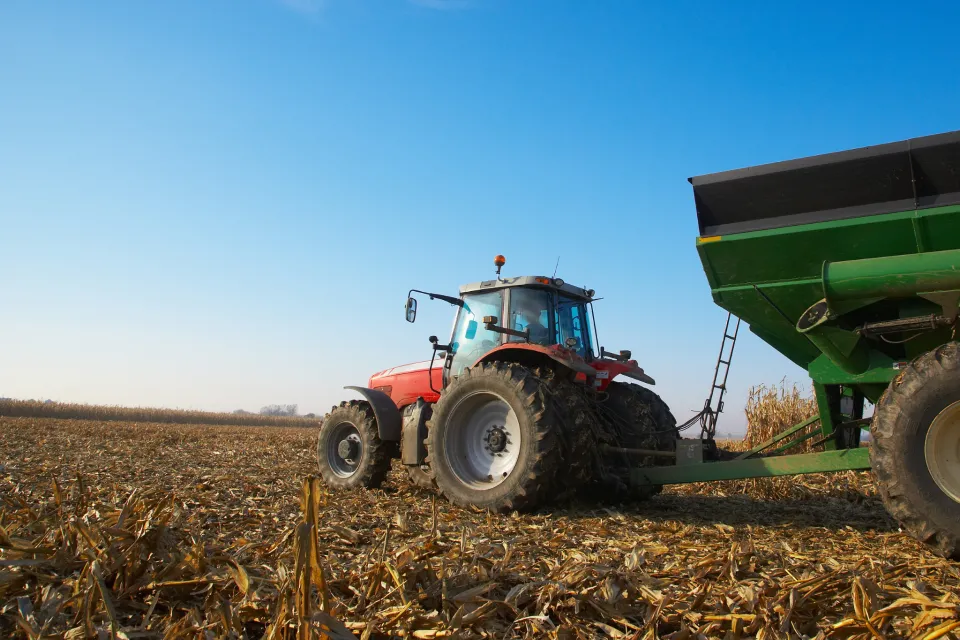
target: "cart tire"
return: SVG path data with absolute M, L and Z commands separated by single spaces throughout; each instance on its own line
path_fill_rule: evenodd
M 960 413 L 960 345 L 950 342 L 917 358 L 893 380 L 879 401 L 871 427 L 872 438 L 871 461 L 885 506 L 893 517 L 918 540 L 930 545 L 945 557 L 960 560 Z

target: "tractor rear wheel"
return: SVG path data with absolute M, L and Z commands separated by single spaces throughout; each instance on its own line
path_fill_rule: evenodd
M 619 382 L 611 382 L 606 391 L 607 395 L 602 404 L 607 411 L 607 417 L 612 418 L 619 437 L 619 446 L 628 448 L 667 451 L 675 451 L 679 433 L 676 428 L 676 421 L 665 402 L 655 393 L 639 385 Z M 662 490 L 662 486 L 651 486 L 632 490 L 629 497 L 643 499 L 657 494 Z M 664 460 L 651 457 L 643 459 L 634 458 L 621 461 L 627 465 L 653 465 L 662 464 Z
M 367 401 L 351 401 L 342 403 L 324 417 L 320 431 L 318 446 L 318 465 L 321 476 L 328 486 L 346 489 L 379 487 L 389 471 L 391 458 L 388 445 L 380 440 L 375 414 Z
M 546 384 L 529 369 L 516 364 L 496 362 L 482 364 L 464 371 L 443 393 L 428 424 L 427 450 L 429 463 L 434 472 L 438 488 L 453 502 L 462 506 L 475 506 L 498 512 L 532 509 L 547 497 L 560 462 L 560 451 L 554 430 L 556 422 L 552 403 L 548 402 Z
M 871 461 L 886 509 L 916 538 L 931 545 L 946 557 L 960 560 L 960 344 L 949 343 L 917 358 L 893 380 L 879 401 L 871 427 L 872 438 Z

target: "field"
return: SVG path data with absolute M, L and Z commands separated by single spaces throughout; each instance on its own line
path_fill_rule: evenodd
M 111 637 L 143 638 L 298 637 L 317 637 L 325 625 L 328 637 L 649 638 L 957 638 L 960 627 L 960 567 L 930 554 L 889 520 L 866 473 L 804 478 L 774 501 L 754 499 L 764 491 L 755 481 L 670 489 L 650 502 L 633 505 L 559 505 L 532 515 L 495 516 L 457 508 L 410 487 L 398 468 L 382 490 L 330 496 L 321 484 L 304 481 L 314 472 L 315 429 L 208 426 L 0 417 L 0 637 Z
M 175 409 L 140 407 L 107 406 L 27 400 L 0 399 L 0 417 L 19 417 L 73 419 L 89 419 L 103 421 L 138 422 L 148 422 L 180 424 L 227 425 L 257 426 L 316 427 L 319 423 L 319 419 L 301 416 L 264 415 L 252 413 L 228 413 Z

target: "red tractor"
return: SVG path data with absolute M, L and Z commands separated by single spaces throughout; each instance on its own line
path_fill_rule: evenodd
M 614 379 L 623 377 L 654 385 L 627 350 L 612 354 L 597 346 L 592 322 L 594 291 L 566 284 L 562 279 L 535 276 L 500 278 L 504 257 L 496 256 L 497 279 L 461 286 L 459 297 L 411 290 L 406 303 L 406 321 L 416 321 L 416 293 L 456 306 L 454 329 L 447 345 L 431 335 L 433 356 L 430 361 L 396 367 L 372 375 L 366 387 L 349 387 L 365 399 L 341 403 L 324 417 L 318 443 L 319 469 L 327 485 L 340 488 L 377 487 L 384 480 L 393 458 L 399 457 L 415 485 L 438 490 L 455 503 L 502 511 L 530 509 L 552 498 L 596 487 L 606 495 L 646 497 L 660 487 L 629 488 L 629 468 L 676 456 L 677 423 L 664 402 L 649 389 Z

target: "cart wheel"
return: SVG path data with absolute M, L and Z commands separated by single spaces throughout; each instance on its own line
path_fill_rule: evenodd
M 919 357 L 891 383 L 878 404 L 871 429 L 874 442 L 871 452 L 871 460 L 885 505 L 890 513 L 918 539 L 932 546 L 947 558 L 960 559 L 960 345 L 952 342 Z

